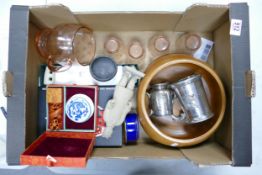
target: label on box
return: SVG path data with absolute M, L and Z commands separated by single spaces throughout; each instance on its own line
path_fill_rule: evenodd
M 208 59 L 209 54 L 213 46 L 214 42 L 212 41 L 201 37 L 201 45 L 199 49 L 195 52 L 193 56 L 198 59 L 202 60 L 202 61 L 206 62 Z
M 241 34 L 242 24 L 242 20 L 238 19 L 231 19 L 230 34 L 231 35 L 240 36 Z

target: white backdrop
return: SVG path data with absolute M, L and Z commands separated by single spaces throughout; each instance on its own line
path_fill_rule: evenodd
M 1 0 L 0 5 L 0 72 L 7 70 L 8 54 L 8 41 L 9 19 L 9 12 L 11 5 L 40 5 L 54 3 L 61 3 L 68 7 L 73 11 L 147 11 L 184 11 L 189 6 L 195 3 L 225 4 L 232 2 L 248 2 L 250 9 L 249 8 L 250 16 L 250 35 L 251 57 L 251 68 L 256 71 L 256 80 L 257 92 L 256 96 L 252 101 L 253 146 L 253 164 L 252 168 L 232 168 L 227 166 L 223 167 L 210 169 L 210 174 L 216 173 L 217 174 L 258 174 L 260 169 L 262 166 L 262 153 L 261 149 L 262 141 L 262 119 L 259 112 L 261 107 L 260 100 L 262 100 L 261 96 L 262 80 L 261 82 L 262 72 L 262 62 L 261 51 L 262 33 L 261 35 L 262 27 L 262 1 L 260 0 L 239 1 L 235 0 L 189 0 L 185 1 L 173 0 L 157 0 L 153 1 L 145 0 L 87 0 L 81 0 Z M 0 115 L 0 167 L 6 166 L 5 161 L 5 145 L 6 121 L 1 112 Z M 6 100 L 0 92 L 0 106 L 6 107 Z

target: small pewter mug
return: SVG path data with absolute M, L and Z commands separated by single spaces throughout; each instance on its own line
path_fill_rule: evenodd
M 168 83 L 158 83 L 160 84 L 155 84 L 151 86 L 150 92 L 151 93 L 147 95 L 150 97 L 150 106 L 153 112 L 153 115 L 157 117 L 166 116 L 172 116 L 173 112 L 173 93 L 171 89 L 170 88 Z
M 207 120 L 213 116 L 213 114 L 210 109 L 210 108 L 200 75 L 192 75 L 178 81 L 178 82 L 172 84 L 164 83 L 155 84 L 151 86 L 149 97 L 150 97 L 150 106 L 153 112 L 153 116 L 158 117 L 167 116 L 171 117 L 177 121 L 184 122 L 189 124 L 202 122 Z M 173 114 L 173 105 L 176 97 L 181 105 L 183 113 L 178 116 Z
M 178 116 L 174 116 L 177 118 L 182 120 L 187 123 L 197 123 L 202 122 L 207 120 L 213 116 L 213 113 L 211 112 L 209 104 L 207 98 L 200 75 L 191 75 L 172 84 L 169 86 L 174 90 L 176 97 L 174 98 L 178 98 L 179 101 L 181 105 L 181 107 L 184 113 L 184 117 Z

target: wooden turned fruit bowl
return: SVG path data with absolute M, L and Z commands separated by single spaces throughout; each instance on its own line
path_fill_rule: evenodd
M 182 147 L 191 146 L 202 142 L 209 138 L 218 128 L 223 118 L 225 110 L 226 102 L 224 87 L 220 79 L 213 69 L 208 66 L 207 64 L 195 59 L 191 56 L 187 55 L 174 54 L 170 54 L 158 58 L 151 64 L 150 64 L 145 72 L 145 76 L 141 81 L 138 90 L 137 102 L 139 115 L 141 124 L 147 134 L 155 141 L 165 145 L 177 147 Z M 176 122 L 168 117 L 150 117 L 151 111 L 149 107 L 149 100 L 147 95 L 150 85 L 163 82 L 168 82 L 172 83 L 192 74 L 197 74 L 201 75 L 204 87 L 210 105 L 211 111 L 215 114 L 212 118 L 204 122 L 193 124 L 187 124 L 180 122 Z

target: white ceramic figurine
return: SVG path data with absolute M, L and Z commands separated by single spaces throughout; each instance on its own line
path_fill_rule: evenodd
M 102 136 L 106 138 L 110 138 L 112 134 L 113 130 L 114 127 L 122 124 L 126 116 L 130 111 L 133 104 L 132 103 L 132 99 L 134 95 L 134 88 L 136 83 L 138 79 L 144 77 L 144 73 L 141 72 L 132 67 L 125 67 L 124 69 L 124 73 L 120 81 L 116 86 L 114 94 L 113 99 L 109 100 L 106 106 L 104 113 L 104 119 L 106 123 L 106 127 L 102 135 Z

